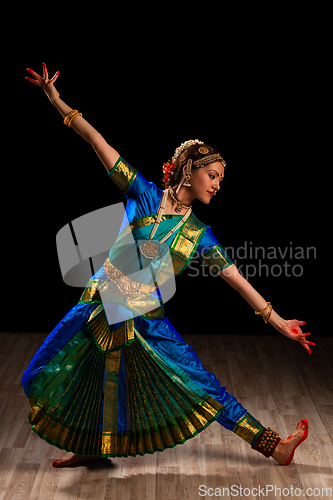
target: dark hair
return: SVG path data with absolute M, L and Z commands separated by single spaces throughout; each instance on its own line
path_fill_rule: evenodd
M 195 144 L 189 147 L 184 151 L 180 155 L 175 161 L 176 167 L 174 171 L 174 175 L 170 177 L 170 186 L 174 187 L 179 184 L 182 178 L 182 174 L 183 168 L 187 163 L 188 159 L 190 158 L 194 161 L 201 159 L 209 155 L 215 154 L 219 154 L 219 151 L 208 144 L 204 143 L 205 144 Z M 208 152 L 202 153 L 198 152 L 200 148 L 204 148 L 208 149 Z M 197 167 L 192 166 L 192 170 Z

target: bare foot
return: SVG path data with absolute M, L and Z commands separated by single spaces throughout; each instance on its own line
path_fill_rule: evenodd
M 288 438 L 284 439 L 279 442 L 272 455 L 272 456 L 280 465 L 285 465 L 293 450 L 297 444 L 301 441 L 304 436 L 304 433 L 307 432 L 307 427 L 304 422 L 300 421 L 293 434 Z
M 109 460 L 107 457 L 103 458 L 104 457 L 92 456 L 85 456 L 72 453 L 63 456 L 53 462 L 52 465 L 55 467 L 64 467 L 76 465 L 79 463 L 86 462 L 100 461 Z

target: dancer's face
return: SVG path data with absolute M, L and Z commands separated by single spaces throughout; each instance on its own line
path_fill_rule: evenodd
M 204 203 L 208 204 L 213 196 L 213 192 L 218 191 L 220 188 L 221 183 L 224 177 L 224 167 L 221 162 L 215 162 L 199 168 L 192 167 L 191 186 L 192 195 Z

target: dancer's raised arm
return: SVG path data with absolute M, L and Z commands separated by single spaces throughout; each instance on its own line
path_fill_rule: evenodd
M 82 116 L 78 115 L 71 121 L 71 128 L 87 141 L 94 149 L 104 165 L 108 172 L 111 171 L 120 155 L 117 151 L 108 144 L 98 131 L 96 131 Z M 55 89 L 54 84 L 59 75 L 59 70 L 50 80 L 45 62 L 43 65 L 43 76 L 41 76 L 37 73 L 29 68 L 27 70 L 33 75 L 35 79 L 26 77 L 27 80 L 43 89 L 50 101 L 58 110 L 64 118 L 74 110 L 61 100 L 58 91 Z

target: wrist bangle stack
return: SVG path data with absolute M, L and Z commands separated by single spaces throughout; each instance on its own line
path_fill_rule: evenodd
M 259 311 L 255 311 L 255 314 L 258 315 L 264 312 L 268 309 L 268 311 L 267 315 L 263 317 L 264 322 L 267 323 L 269 321 L 272 311 L 272 306 L 269 301 L 267 305 L 263 310 Z
M 78 116 L 82 116 L 82 113 L 79 113 L 78 110 L 73 110 L 67 115 L 66 116 L 64 120 L 64 124 L 71 128 L 71 123 L 77 115 Z

